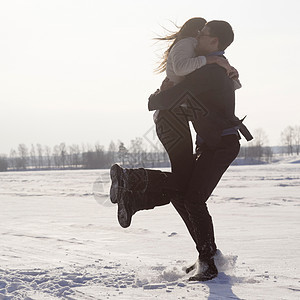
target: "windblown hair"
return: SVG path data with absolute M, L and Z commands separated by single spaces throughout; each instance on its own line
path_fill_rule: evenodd
M 166 69 L 167 60 L 170 52 L 173 46 L 180 40 L 184 38 L 191 37 L 196 37 L 199 31 L 201 31 L 205 24 L 206 24 L 206 20 L 202 18 L 192 18 L 185 22 L 183 26 L 177 28 L 181 28 L 177 32 L 173 33 L 170 31 L 171 34 L 164 37 L 155 38 L 157 39 L 155 40 L 164 41 L 173 41 L 166 51 L 165 51 L 161 62 L 157 68 L 155 70 L 156 73 L 161 73 L 165 71 Z
M 231 26 L 228 22 L 224 21 L 222 21 L 214 20 L 207 23 L 206 25 L 209 29 L 211 36 L 217 37 L 219 41 L 219 50 L 223 51 L 233 42 L 234 38 L 234 34 Z

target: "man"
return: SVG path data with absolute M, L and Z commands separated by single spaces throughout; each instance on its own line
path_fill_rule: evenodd
M 158 121 L 157 133 L 169 154 L 171 162 L 176 160 L 176 165 L 181 167 L 171 172 L 172 173 L 141 169 L 135 170 L 130 169 L 124 170 L 116 165 L 112 167 L 111 172 L 112 179 L 111 198 L 112 202 L 118 203 L 118 216 L 121 226 L 126 227 L 130 225 L 132 215 L 138 210 L 152 208 L 158 205 L 163 205 L 171 201 L 185 223 L 196 245 L 199 255 L 199 261 L 202 266 L 199 273 L 189 279 L 202 281 L 209 280 L 217 276 L 218 272 L 213 259 L 217 249 L 215 243 L 212 219 L 208 211 L 206 202 L 223 174 L 237 155 L 239 151 L 239 128 L 248 140 L 253 138 L 238 118 L 234 115 L 235 101 L 233 82 L 227 75 L 225 69 L 213 64 L 203 67 L 186 76 L 186 79 L 177 85 L 167 90 L 154 95 L 149 98 L 149 110 L 159 110 L 164 112 Z M 234 36 L 231 26 L 225 21 L 210 21 L 199 34 L 198 55 L 223 55 L 226 48 L 232 43 Z M 187 123 L 190 119 L 197 133 L 197 157 L 193 156 L 190 150 L 190 134 Z M 181 175 L 179 170 L 183 170 Z

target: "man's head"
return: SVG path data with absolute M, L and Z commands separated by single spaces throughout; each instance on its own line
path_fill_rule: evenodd
M 230 24 L 224 21 L 209 21 L 200 32 L 198 36 L 198 44 L 197 51 L 200 54 L 205 55 L 217 51 L 223 51 L 233 42 L 234 38 L 234 34 L 232 28 Z

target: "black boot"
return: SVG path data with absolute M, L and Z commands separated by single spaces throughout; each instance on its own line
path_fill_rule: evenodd
M 174 187 L 172 186 L 176 186 L 173 181 L 174 179 L 169 180 L 168 178 L 174 174 L 157 170 L 151 170 L 142 168 L 134 169 L 125 169 L 114 163 L 110 170 L 110 174 L 112 182 L 110 190 L 110 198 L 112 203 L 117 203 L 120 196 L 121 191 L 125 190 L 146 192 L 147 191 L 155 192 L 159 192 L 166 188 L 169 189 Z M 166 184 L 171 185 L 167 188 Z
M 218 273 L 218 271 L 216 267 L 214 262 L 214 258 L 212 258 L 206 261 L 200 261 L 200 266 L 199 273 L 198 273 L 193 276 L 189 278 L 189 281 L 207 281 L 217 277 Z
M 174 191 L 170 190 L 174 185 L 173 181 L 168 179 L 173 173 L 168 173 L 157 170 L 150 170 L 141 168 L 139 169 L 124 169 L 116 164 L 111 167 L 110 173 L 112 182 L 110 193 L 111 202 L 118 203 L 118 219 L 121 226 L 125 228 L 130 226 L 132 217 L 135 212 L 146 209 L 152 209 L 156 206 L 159 206 L 169 204 L 172 198 L 179 196 L 179 192 L 174 189 Z
M 110 190 L 110 198 L 112 203 L 118 203 L 117 199 L 120 197 L 120 193 L 124 190 L 134 190 L 145 191 L 148 184 L 148 179 L 146 170 L 142 168 L 136 169 L 122 169 L 119 165 L 115 164 L 110 168 L 110 175 L 112 183 Z
M 132 217 L 136 212 L 141 210 L 152 209 L 157 206 L 165 205 L 170 203 L 171 197 L 175 197 L 167 193 L 160 192 L 160 193 L 147 192 L 135 191 L 131 191 L 123 189 L 121 190 L 117 199 L 118 207 L 118 220 L 121 227 L 125 228 L 129 227 L 131 223 Z

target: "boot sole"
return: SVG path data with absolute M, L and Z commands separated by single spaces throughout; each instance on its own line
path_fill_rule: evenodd
M 112 183 L 111 185 L 110 192 L 110 198 L 111 202 L 115 204 L 116 203 L 118 202 L 118 199 L 121 195 L 120 190 L 122 187 L 120 178 L 122 173 L 122 169 L 119 165 L 115 164 L 111 167 L 110 171 L 110 175 Z
M 123 191 L 118 199 L 118 221 L 121 227 L 126 228 L 130 226 L 132 217 L 130 210 L 126 204 L 126 200 L 125 197 L 128 196 L 129 191 Z
M 217 277 L 218 275 L 218 271 L 214 263 L 213 263 L 207 267 L 209 268 L 203 272 L 198 273 L 193 276 L 189 278 L 189 281 L 205 281 L 212 280 L 212 279 Z
M 211 274 L 199 273 L 201 274 L 196 274 L 196 275 L 189 278 L 189 281 L 208 281 L 213 279 L 217 277 L 218 275 L 218 273 Z

